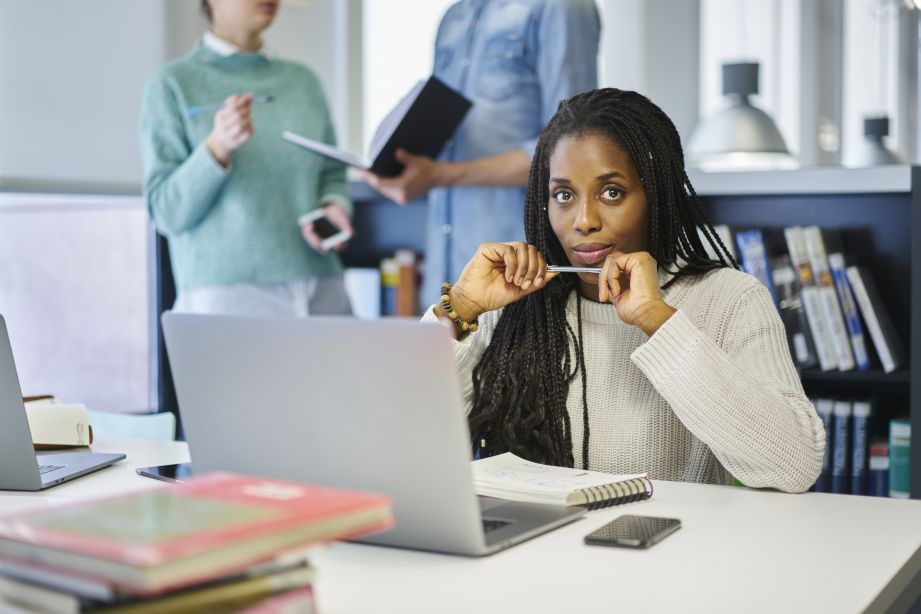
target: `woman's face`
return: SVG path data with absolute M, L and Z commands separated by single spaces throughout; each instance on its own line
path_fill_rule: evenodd
M 559 140 L 549 159 L 549 200 L 547 207 L 550 224 L 571 264 L 577 266 L 602 266 L 607 255 L 615 251 L 629 253 L 646 250 L 648 215 L 646 193 L 633 162 L 627 152 L 615 142 L 603 135 L 590 133 L 577 136 L 566 136 Z M 580 285 L 585 296 L 597 295 L 598 274 L 579 273 Z
M 212 14 L 212 21 L 217 29 L 223 28 L 228 30 L 243 31 L 249 33 L 260 33 L 266 29 L 273 23 L 279 7 L 280 0 L 209 0 Z

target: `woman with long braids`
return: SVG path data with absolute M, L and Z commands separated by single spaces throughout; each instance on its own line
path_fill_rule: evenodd
M 481 245 L 454 285 L 444 284 L 441 300 L 423 318 L 449 321 L 458 341 L 455 346 L 474 444 L 482 457 L 509 451 L 536 462 L 622 474 L 646 471 L 654 479 L 729 484 L 734 476 L 747 485 L 801 493 L 813 484 L 821 469 L 825 443 L 823 426 L 805 395 L 791 360 L 783 327 L 767 290 L 754 278 L 740 271 L 713 229 L 687 176 L 678 132 L 663 111 L 639 93 L 602 88 L 565 100 L 542 133 L 531 168 L 525 207 L 526 243 L 489 243 Z M 600 273 L 556 273 L 547 271 L 547 264 L 602 268 Z

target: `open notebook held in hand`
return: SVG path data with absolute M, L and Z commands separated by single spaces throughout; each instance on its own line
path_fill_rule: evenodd
M 369 155 L 367 159 L 328 144 L 286 131 L 281 135 L 285 140 L 346 164 L 370 171 L 378 176 L 387 177 L 399 175 L 404 166 L 394 156 L 398 147 L 415 154 L 436 158 L 472 104 L 468 99 L 433 76 L 426 81 L 420 81 L 396 106 L 382 122 L 372 138 Z
M 475 491 L 480 495 L 517 501 L 573 506 L 580 505 L 593 509 L 611 506 L 646 499 L 652 496 L 653 487 L 646 474 L 618 475 L 579 469 L 545 465 L 525 460 L 511 453 L 510 452 L 472 462 Z

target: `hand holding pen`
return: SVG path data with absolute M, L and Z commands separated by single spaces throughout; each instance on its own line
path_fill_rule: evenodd
M 251 117 L 251 107 L 254 96 L 251 92 L 244 95 L 233 95 L 227 98 L 215 114 L 213 128 L 205 142 L 214 159 L 225 168 L 229 166 L 232 153 L 249 139 L 253 133 L 253 129 Z
M 548 271 L 546 262 L 535 246 L 520 242 L 508 243 L 484 243 L 479 246 L 476 253 L 466 266 L 450 292 L 451 304 L 460 317 L 469 322 L 487 312 L 501 308 L 543 288 L 558 272 Z

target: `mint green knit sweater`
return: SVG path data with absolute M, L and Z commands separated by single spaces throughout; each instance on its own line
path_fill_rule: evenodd
M 141 114 L 140 135 L 145 194 L 151 216 L 159 232 L 168 237 L 174 274 L 179 289 L 240 283 L 262 283 L 341 273 L 342 265 L 336 254 L 321 256 L 303 240 L 296 218 L 325 202 L 338 201 L 352 209 L 347 196 L 344 167 L 281 139 L 284 129 L 333 144 L 334 133 L 322 87 L 313 72 L 301 64 L 244 52 L 224 57 L 200 45 L 187 56 L 162 68 L 147 82 Z M 212 157 L 203 142 L 213 127 L 214 113 L 186 116 L 187 107 L 220 102 L 229 96 L 248 92 L 274 98 L 270 103 L 252 106 L 253 137 L 233 153 L 229 169 L 223 169 Z

